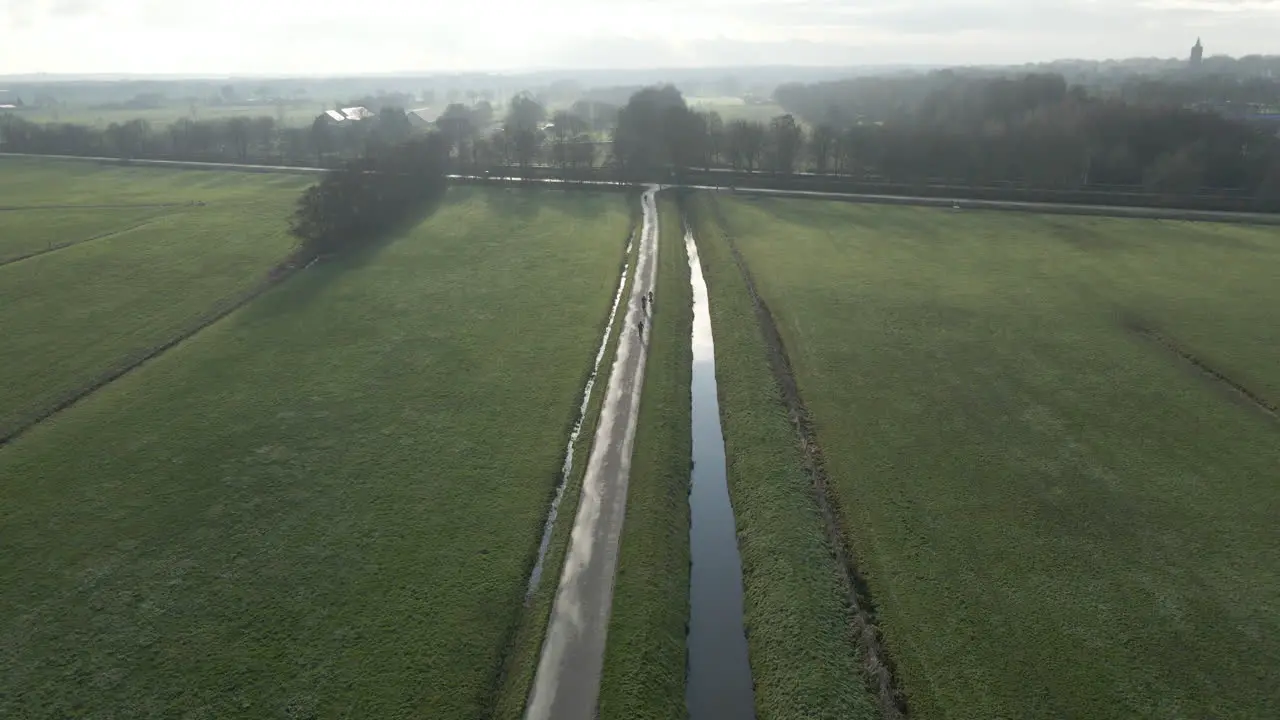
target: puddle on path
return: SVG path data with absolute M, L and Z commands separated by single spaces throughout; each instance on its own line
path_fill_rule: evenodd
M 560 479 L 544 527 L 535 565 L 531 573 L 526 592 L 526 599 L 532 596 L 537 588 L 544 569 L 545 558 L 548 550 L 563 495 L 574 466 L 574 447 L 579 437 L 602 360 L 607 350 L 608 343 L 621 301 L 630 267 L 629 260 L 633 244 L 629 241 L 623 256 L 629 259 L 624 263 L 607 323 L 589 376 L 583 392 L 578 415 L 568 439 Z
M 692 338 L 692 449 L 694 462 L 690 494 L 691 606 L 688 636 L 688 671 L 686 701 L 691 720 L 734 720 L 754 718 L 753 690 L 743 619 L 743 592 L 740 556 L 736 542 L 736 527 L 727 486 L 724 447 L 718 404 L 714 349 L 707 290 L 693 234 L 686 228 L 685 241 L 688 254 L 694 306 Z

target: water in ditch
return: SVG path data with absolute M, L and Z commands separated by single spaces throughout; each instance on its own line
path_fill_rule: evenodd
M 689 261 L 694 310 L 692 337 L 692 444 L 693 462 L 690 497 L 691 607 L 688 634 L 688 671 L 686 701 L 691 720 L 734 720 L 754 718 L 753 690 L 743 619 L 743 591 L 740 556 L 737 547 L 735 521 L 727 486 L 724 447 L 718 404 L 714 348 L 707 289 L 694 236 L 686 229 L 685 240 Z

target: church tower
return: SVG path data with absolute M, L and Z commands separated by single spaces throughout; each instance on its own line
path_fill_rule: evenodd
M 1191 50 L 1190 65 L 1194 67 L 1201 65 L 1203 58 L 1204 49 L 1199 37 Z

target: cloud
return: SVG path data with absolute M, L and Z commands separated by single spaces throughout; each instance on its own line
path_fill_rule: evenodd
M 215 12 L 191 0 L 0 0 L 0 66 L 11 72 L 63 72 L 300 73 L 481 70 L 538 67 L 616 67 L 790 64 L 818 65 L 1015 63 L 1069 57 L 1183 56 L 1199 34 L 1212 52 L 1239 54 L 1275 51 L 1272 32 L 1280 19 L 1280 0 L 707 0 L 485 0 L 469 3 L 416 3 L 405 0 L 361 0 L 357 3 L 320 3 L 301 0 L 221 0 Z

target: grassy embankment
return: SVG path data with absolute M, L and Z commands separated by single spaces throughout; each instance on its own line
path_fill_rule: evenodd
M 110 715 L 207 717 L 326 716 L 466 718 L 487 713 L 499 658 L 517 616 L 588 358 L 599 338 L 600 319 L 615 289 L 619 239 L 627 229 L 627 212 L 619 196 L 454 189 L 447 204 L 420 226 L 365 257 L 319 264 L 0 449 L 0 606 L 9 609 L 0 625 L 0 716 Z
M 110 371 L 129 366 L 157 346 L 187 331 L 215 306 L 232 301 L 262 281 L 270 269 L 287 256 L 295 241 L 287 235 L 287 219 L 298 192 L 309 180 L 293 176 L 253 176 L 161 170 L 130 170 L 124 177 L 81 163 L 60 163 L 46 174 L 47 167 L 35 166 L 42 179 L 24 193 L 38 203 L 58 200 L 51 183 L 64 179 L 76 200 L 93 202 L 95 189 L 153 202 L 167 202 L 193 191 L 207 206 L 141 210 L 47 210 L 0 212 L 0 234 L 6 238 L 1 253 L 15 236 L 53 238 L 55 232 L 66 232 L 69 240 L 83 239 L 85 233 L 124 229 L 120 233 L 0 267 L 0 375 L 0 437 L 20 427 Z M 167 213 L 130 230 L 145 214 Z M 132 190 L 114 189 L 114 184 L 136 182 Z M 12 173 L 0 171 L 0 181 L 12 181 Z
M 574 450 L 574 464 L 571 476 L 567 479 L 548 549 L 540 582 L 526 602 L 525 610 L 513 632 L 501 670 L 491 715 L 498 720 L 518 720 L 523 716 L 537 667 L 581 495 L 582 483 L 621 333 L 625 330 L 626 305 L 633 284 L 641 217 L 638 211 L 640 200 L 638 194 L 627 194 L 626 201 L 631 212 L 630 251 L 625 258 L 627 272 L 613 327 L 608 338 Z M 607 315 L 601 318 L 601 335 L 608 319 Z
M 849 586 L 833 556 L 811 480 L 806 471 L 793 428 L 770 367 L 767 348 L 746 285 L 704 197 L 699 196 L 695 208 L 697 240 L 708 287 L 715 341 L 720 409 L 726 449 L 727 477 L 738 529 L 744 579 L 744 609 L 758 716 L 761 720 L 799 720 L 811 718 L 876 718 L 876 705 L 862 674 L 862 655 L 853 631 L 853 615 L 848 605 Z
M 660 223 L 657 284 L 649 350 L 629 482 L 626 517 L 623 528 L 601 687 L 599 716 L 604 720 L 612 718 L 685 718 L 686 625 L 689 613 L 689 493 L 691 455 L 691 355 L 692 299 L 682 225 L 674 200 L 665 193 L 659 195 Z
M 1275 420 L 1173 352 L 1131 329 L 1146 326 L 1273 404 L 1280 399 L 1280 327 L 1269 320 L 1280 303 L 1280 237 L 1274 229 L 1208 224 L 945 211 L 802 201 L 722 201 L 732 230 L 781 329 L 844 512 L 844 531 L 871 586 L 900 684 L 915 717 L 1268 717 L 1280 714 L 1280 592 L 1276 470 L 1280 459 Z M 713 297 L 718 347 L 726 341 L 733 305 Z M 740 522 L 749 538 L 752 502 L 741 493 L 743 478 L 731 474 Z M 753 658 L 774 652 L 752 625 Z M 738 458 L 762 454 L 748 444 L 731 451 Z M 748 403 L 763 413 L 769 399 Z

